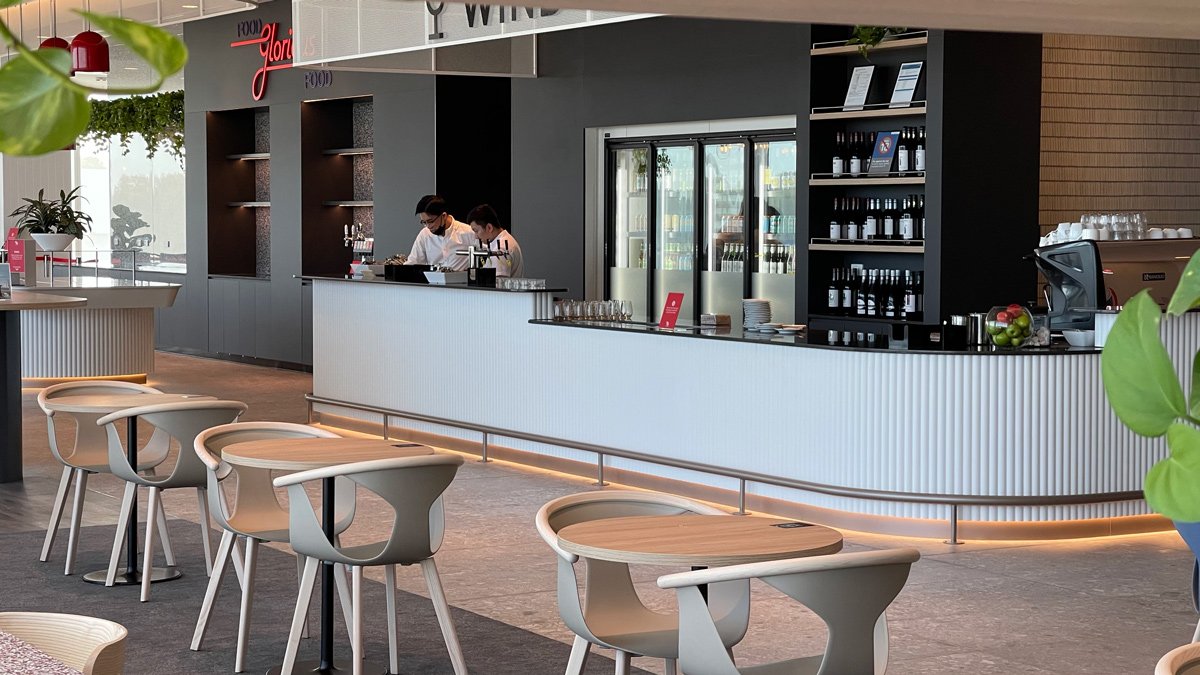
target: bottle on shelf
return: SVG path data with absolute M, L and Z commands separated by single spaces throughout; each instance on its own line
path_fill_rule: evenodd
M 836 315 L 840 313 L 843 284 L 841 277 L 841 270 L 837 268 L 833 268 L 831 276 L 831 280 L 828 289 L 827 312 L 832 315 Z
M 916 146 L 914 152 L 914 170 L 920 172 L 926 171 L 925 142 L 925 126 L 919 126 L 917 134 Z
M 911 240 L 916 238 L 916 234 L 915 221 L 912 214 L 912 201 L 910 197 L 904 197 L 903 206 L 899 219 L 899 225 L 902 239 Z
M 843 159 L 846 155 L 846 149 L 845 132 L 837 132 L 835 137 L 832 164 L 832 171 L 831 175 L 834 177 L 840 177 L 845 172 L 847 168 Z
M 862 159 L 861 155 L 862 145 L 859 132 L 852 132 L 851 136 L 849 156 L 849 170 L 848 172 L 851 177 L 858 177 L 862 171 Z
M 866 203 L 866 208 L 863 219 L 863 234 L 862 238 L 866 240 L 873 240 L 879 238 L 879 224 L 876 212 L 874 200 L 868 199 Z
M 907 175 L 910 169 L 909 142 L 910 142 L 909 133 L 909 127 L 903 127 L 901 134 L 897 143 L 896 156 L 896 170 L 901 175 Z
M 855 302 L 858 286 L 858 281 L 857 270 L 854 268 L 849 268 L 846 272 L 847 281 L 841 288 L 841 294 L 839 310 L 834 314 L 850 315 L 854 313 Z

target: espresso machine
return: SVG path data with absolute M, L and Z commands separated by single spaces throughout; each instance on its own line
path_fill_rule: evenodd
M 1118 307 L 1145 288 L 1161 307 L 1165 308 L 1189 260 L 1200 246 L 1200 238 L 1120 241 L 1104 241 L 1084 240 L 1052 245 L 1035 249 L 1033 256 L 1038 269 L 1045 281 L 1043 292 L 1048 308 L 1049 323 L 1051 330 L 1094 329 L 1095 314 L 1093 310 Z

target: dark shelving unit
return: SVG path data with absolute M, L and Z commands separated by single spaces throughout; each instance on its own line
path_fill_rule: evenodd
M 359 118 L 372 100 L 368 97 L 303 102 L 301 115 L 302 209 L 302 274 L 314 276 L 341 276 L 347 272 L 354 253 L 343 241 L 344 226 L 357 222 L 366 221 L 369 236 L 373 236 L 371 216 L 373 181 L 369 178 L 374 166 L 362 163 L 373 158 L 373 147 L 356 142 L 363 129 L 356 130 L 356 104 Z
M 258 278 L 270 277 L 269 245 L 264 246 L 264 238 L 269 242 L 269 142 L 269 124 L 266 120 L 266 109 L 251 108 L 208 112 L 206 117 L 208 196 L 208 274 Z
M 870 62 L 859 54 L 857 46 L 844 44 L 849 29 L 844 26 L 813 26 L 809 63 L 811 106 L 807 122 L 811 167 L 806 201 L 810 233 L 822 234 L 830 221 L 835 197 L 898 199 L 911 194 L 925 195 L 924 241 L 847 241 L 811 237 L 803 250 L 805 317 L 817 329 L 861 331 L 866 324 L 892 328 L 892 338 L 902 338 L 904 324 L 939 324 L 949 316 L 1033 298 L 1033 274 L 1019 263 L 1037 239 L 1038 164 L 1041 36 L 947 31 L 919 31 L 884 42 L 870 51 Z M 921 320 L 916 321 L 824 314 L 832 270 L 853 267 L 922 271 L 925 301 Z M 897 131 L 906 126 L 926 127 L 926 171 L 875 177 L 833 177 L 829 172 L 836 132 Z M 925 62 L 913 102 L 906 107 L 889 108 L 892 89 L 901 64 L 919 60 Z M 854 67 L 869 64 L 876 68 L 864 110 L 840 110 Z M 999 80 L 985 76 L 1003 62 L 1006 75 Z

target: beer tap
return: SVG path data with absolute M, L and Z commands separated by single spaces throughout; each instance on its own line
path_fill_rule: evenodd
M 360 258 L 365 262 L 369 262 L 373 257 L 373 249 L 374 241 L 373 237 L 367 237 L 364 225 L 356 222 L 352 225 L 348 224 L 344 225 L 344 231 L 343 240 L 344 246 L 352 248 L 353 253 L 360 254 Z

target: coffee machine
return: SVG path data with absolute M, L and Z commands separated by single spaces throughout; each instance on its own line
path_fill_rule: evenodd
M 1094 310 L 1118 307 L 1142 290 L 1146 289 L 1158 304 L 1165 308 L 1189 260 L 1200 246 L 1200 238 L 1120 241 L 1102 241 L 1084 240 L 1052 245 L 1035 249 L 1034 260 L 1046 283 L 1042 292 L 1047 303 L 1050 329 L 1054 330 L 1094 328 Z

